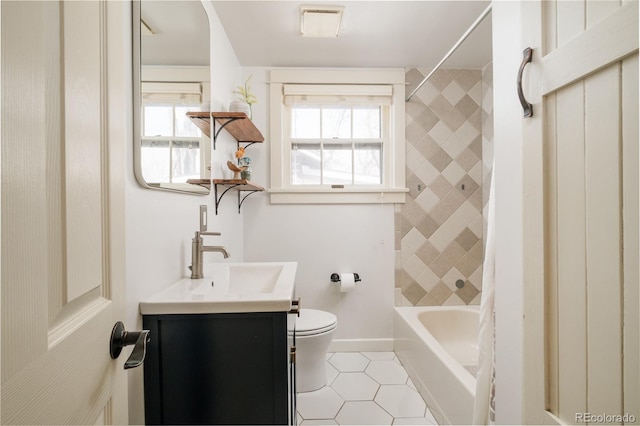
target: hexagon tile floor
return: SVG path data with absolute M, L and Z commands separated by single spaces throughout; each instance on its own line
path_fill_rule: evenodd
M 394 352 L 342 352 L 327 354 L 327 386 L 316 391 L 297 394 L 298 423 L 300 426 L 319 425 L 438 425 L 396 356 Z

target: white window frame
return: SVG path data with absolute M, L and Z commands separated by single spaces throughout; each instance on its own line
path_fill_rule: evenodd
M 201 102 L 207 106 L 210 102 L 211 87 L 210 82 L 210 67 L 206 66 L 143 66 L 141 68 L 141 90 L 153 93 L 185 93 L 199 92 L 201 96 Z M 204 133 L 200 139 L 200 150 L 201 176 L 205 179 L 210 178 L 211 174 L 209 167 L 211 163 L 211 140 Z M 184 183 L 164 183 L 160 184 L 146 183 L 148 186 L 206 194 L 210 193 L 208 189 L 196 185 Z M 135 172 L 142 176 L 141 170 Z M 135 167 L 141 167 L 138 163 Z
M 186 101 L 193 105 L 193 111 L 199 111 L 204 98 L 209 98 L 205 91 L 209 86 L 209 82 L 170 81 L 181 77 L 202 77 L 206 76 L 204 72 L 209 70 L 199 67 L 185 70 L 181 68 L 161 67 L 148 67 L 143 69 L 146 73 L 169 81 L 142 81 L 140 86 L 142 109 L 140 116 L 141 121 L 140 128 L 141 132 L 140 143 L 149 142 L 157 142 L 161 143 L 168 142 L 169 146 L 169 182 L 147 182 L 151 185 L 156 184 L 168 187 L 179 187 L 187 184 L 183 182 L 175 182 L 171 165 L 173 164 L 173 144 L 179 142 L 192 142 L 197 144 L 197 148 L 200 153 L 200 176 L 206 178 L 210 176 L 210 171 L 206 168 L 210 162 L 210 142 L 200 129 L 196 130 L 199 136 L 175 136 L 175 108 Z M 173 111 L 173 136 L 145 136 L 145 120 L 146 106 L 154 104 L 171 107 Z
M 149 184 L 174 185 L 186 184 L 186 182 L 174 182 L 176 178 L 173 174 L 174 143 L 182 142 L 193 143 L 197 145 L 200 156 L 197 166 L 201 169 L 200 176 L 202 176 L 202 170 L 206 170 L 203 157 L 206 148 L 205 139 L 200 129 L 196 128 L 198 136 L 177 136 L 175 127 L 176 107 L 182 106 L 186 100 L 193 106 L 192 110 L 199 110 L 202 103 L 202 85 L 198 83 L 152 82 L 142 82 L 141 86 L 142 100 L 141 123 L 141 150 L 146 142 L 163 144 L 168 142 L 169 154 L 168 164 L 169 171 L 168 182 L 163 181 L 159 182 L 150 181 Z M 145 127 L 146 123 L 146 107 L 155 105 L 172 108 L 172 136 L 147 136 Z
M 357 69 L 339 70 L 277 69 L 270 72 L 270 115 L 271 175 L 269 193 L 272 204 L 319 204 L 404 203 L 408 190 L 405 186 L 405 138 L 404 109 L 405 77 L 403 69 Z M 382 124 L 387 130 L 388 139 L 383 142 L 383 154 L 382 185 L 347 185 L 336 187 L 329 185 L 291 185 L 291 145 L 287 135 L 290 133 L 289 108 L 285 103 L 285 87 L 292 85 L 314 85 L 319 91 L 319 95 L 336 91 L 343 87 L 346 95 L 357 95 L 356 91 L 367 91 L 366 86 L 378 87 L 391 92 L 390 104 L 384 108 L 388 114 L 388 121 Z

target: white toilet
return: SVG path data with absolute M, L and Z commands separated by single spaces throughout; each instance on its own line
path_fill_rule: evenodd
M 326 356 L 334 331 L 337 326 L 337 319 L 335 315 L 325 311 L 310 309 L 300 309 L 300 316 L 296 318 L 295 333 L 296 359 L 296 392 L 310 392 L 321 388 L 326 385 Z M 294 335 L 290 329 L 289 333 L 290 338 Z

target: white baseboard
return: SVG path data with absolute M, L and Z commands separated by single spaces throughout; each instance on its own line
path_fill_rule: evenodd
M 329 352 L 390 352 L 394 350 L 394 338 L 385 338 L 383 339 L 333 339 L 329 347 Z

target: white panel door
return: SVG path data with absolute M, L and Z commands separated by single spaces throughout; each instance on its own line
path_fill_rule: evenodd
M 127 385 L 123 364 L 128 350 L 115 362 L 109 356 L 109 339 L 114 322 L 125 318 L 124 287 L 124 172 L 125 145 L 130 139 L 127 133 L 128 57 L 130 12 L 127 2 L 2 1 L 0 5 L 2 54 L 1 60 L 2 138 L 2 273 L 1 424 L 127 424 Z
M 524 418 L 526 423 L 582 423 L 599 420 L 591 416 L 604 416 L 601 421 L 611 424 L 627 423 L 635 417 L 639 422 L 638 282 L 638 2 L 600 0 L 529 2 L 524 4 L 523 41 L 534 50 L 533 60 L 524 71 L 525 93 L 532 99 L 534 115 L 524 121 L 524 222 L 527 228 L 523 233 L 525 252 L 524 281 L 525 327 Z

